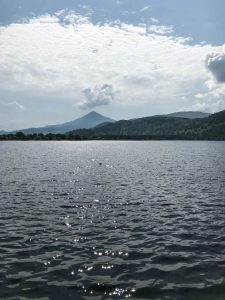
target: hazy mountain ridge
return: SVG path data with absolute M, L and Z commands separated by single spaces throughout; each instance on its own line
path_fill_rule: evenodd
M 204 118 L 209 116 L 211 114 L 209 113 L 202 112 L 198 111 L 179 111 L 181 112 L 176 112 L 165 115 L 166 116 L 171 117 L 186 118 L 191 119 Z
M 8 132 L 3 130 L 0 130 L 0 134 L 8 134 Z

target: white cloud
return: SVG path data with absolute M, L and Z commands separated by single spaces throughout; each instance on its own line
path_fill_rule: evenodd
M 208 95 L 203 93 L 199 93 L 195 95 L 195 98 L 200 99 L 202 99 L 206 97 Z
M 13 24 L 6 27 L 0 27 L 0 96 L 6 99 L 13 99 L 17 102 L 29 107 L 29 112 L 34 100 L 42 106 L 52 101 L 56 103 L 66 103 L 70 106 L 74 105 L 75 112 L 79 112 L 80 105 L 86 103 L 86 108 L 90 107 L 88 97 L 93 100 L 95 92 L 105 84 L 120 92 L 115 95 L 113 101 L 108 101 L 109 105 L 102 106 L 101 112 L 112 112 L 111 116 L 117 118 L 123 117 L 148 115 L 178 110 L 183 107 L 193 108 L 200 101 L 194 95 L 205 94 L 200 103 L 207 102 L 207 107 L 216 110 L 215 103 L 223 101 L 216 107 L 220 108 L 224 107 L 223 88 L 218 86 L 216 82 L 210 83 L 210 77 L 205 67 L 204 60 L 207 54 L 219 51 L 219 47 L 214 47 L 210 45 L 189 45 L 187 38 L 172 35 L 173 27 L 160 25 L 151 25 L 152 33 L 146 34 L 146 26 L 134 26 L 122 23 L 114 24 L 94 25 L 85 17 L 80 16 L 70 11 L 61 11 L 53 16 L 47 15 L 31 19 L 29 22 Z M 89 96 L 85 95 L 84 90 L 89 91 Z M 57 105 L 53 105 L 53 110 L 57 110 Z
M 156 25 L 150 25 L 152 26 L 149 26 L 148 30 L 149 32 L 153 32 L 157 34 L 161 34 L 163 35 L 168 34 L 172 34 L 174 31 L 173 26 Z
M 159 23 L 159 20 L 153 17 L 152 16 L 151 21 L 152 23 L 157 24 Z
M 34 18 L 26 20 L 24 20 L 24 23 L 37 24 L 46 24 L 57 23 L 59 22 L 59 18 L 58 20 L 57 16 L 51 16 L 47 14 L 46 15 L 42 15 L 38 18 Z

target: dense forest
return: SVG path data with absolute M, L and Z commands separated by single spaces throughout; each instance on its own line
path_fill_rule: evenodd
M 91 129 L 84 129 L 71 132 L 72 134 L 84 137 L 96 137 L 107 138 L 111 136 L 123 137 L 128 136 L 135 137 L 139 137 L 139 139 L 145 139 L 149 136 L 149 139 L 154 139 L 154 137 L 161 139 L 169 139 L 212 140 L 225 140 L 225 110 L 211 115 L 205 118 L 193 119 L 182 118 L 163 116 L 148 117 L 144 118 L 129 120 L 124 120 L 109 124 L 108 124 Z
M 66 134 L 57 134 L 49 133 L 45 135 L 46 134 L 41 133 L 27 134 L 22 133 L 24 132 L 19 131 L 19 132 L 7 134 L 0 135 L 0 140 L 4 140 L 8 141 L 13 140 L 22 140 L 26 141 L 27 140 L 60 140 L 81 140 L 81 137 L 70 133 Z

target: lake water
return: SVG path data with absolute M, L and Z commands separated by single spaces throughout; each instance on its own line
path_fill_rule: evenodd
M 156 141 L 134 142 L 113 141 L 79 142 L 36 142 L 0 142 L 0 299 L 61 299 L 126 299 L 170 299 L 189 300 L 199 299 L 225 300 L 225 142 Z

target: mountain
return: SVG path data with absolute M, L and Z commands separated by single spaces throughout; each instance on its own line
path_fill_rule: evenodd
M 198 111 L 182 111 L 180 112 L 176 112 L 165 115 L 171 117 L 186 118 L 191 119 L 204 118 L 209 116 L 211 114 Z
M 20 132 L 15 135 L 11 134 L 0 136 L 0 139 L 14 139 L 18 140 L 23 139 L 66 139 L 71 140 L 94 139 L 136 139 L 143 140 L 166 139 L 177 140 L 181 139 L 186 140 L 225 140 L 225 110 L 223 111 L 207 116 L 209 117 L 192 119 L 172 116 L 155 116 L 129 120 L 123 120 L 115 122 L 112 120 L 93 112 L 77 120 L 63 124 L 54 126 L 49 126 L 42 128 L 35 128 L 36 132 L 40 133 L 42 132 L 46 133 L 50 132 L 57 133 L 63 129 L 63 131 L 76 126 L 84 127 L 85 126 L 96 126 L 91 128 L 71 130 L 61 135 L 47 135 L 43 137 L 34 135 L 24 135 Z M 98 120 L 102 121 L 101 125 L 96 125 Z M 26 132 L 33 129 L 23 130 Z M 107 122 L 104 122 L 106 118 Z
M 55 133 L 53 134 L 61 133 L 65 133 L 76 129 L 85 128 L 92 128 L 99 125 L 103 123 L 107 123 L 106 124 L 114 122 L 114 120 L 104 116 L 94 111 L 93 111 L 82 117 L 69 122 L 63 123 L 64 124 L 53 125 L 37 128 L 31 128 L 19 130 L 25 134 L 40 133 L 46 134 L 49 133 Z
M 204 118 L 191 119 L 178 117 L 164 116 L 157 116 L 128 120 L 124 120 L 90 129 L 77 130 L 70 133 L 73 135 L 78 135 L 84 138 L 106 138 L 121 139 L 125 138 L 136 139 L 134 138 L 143 139 L 200 139 L 225 140 L 225 111 L 216 113 Z
M 0 135 L 3 135 L 9 133 L 5 131 L 3 131 L 5 130 L 0 130 Z

